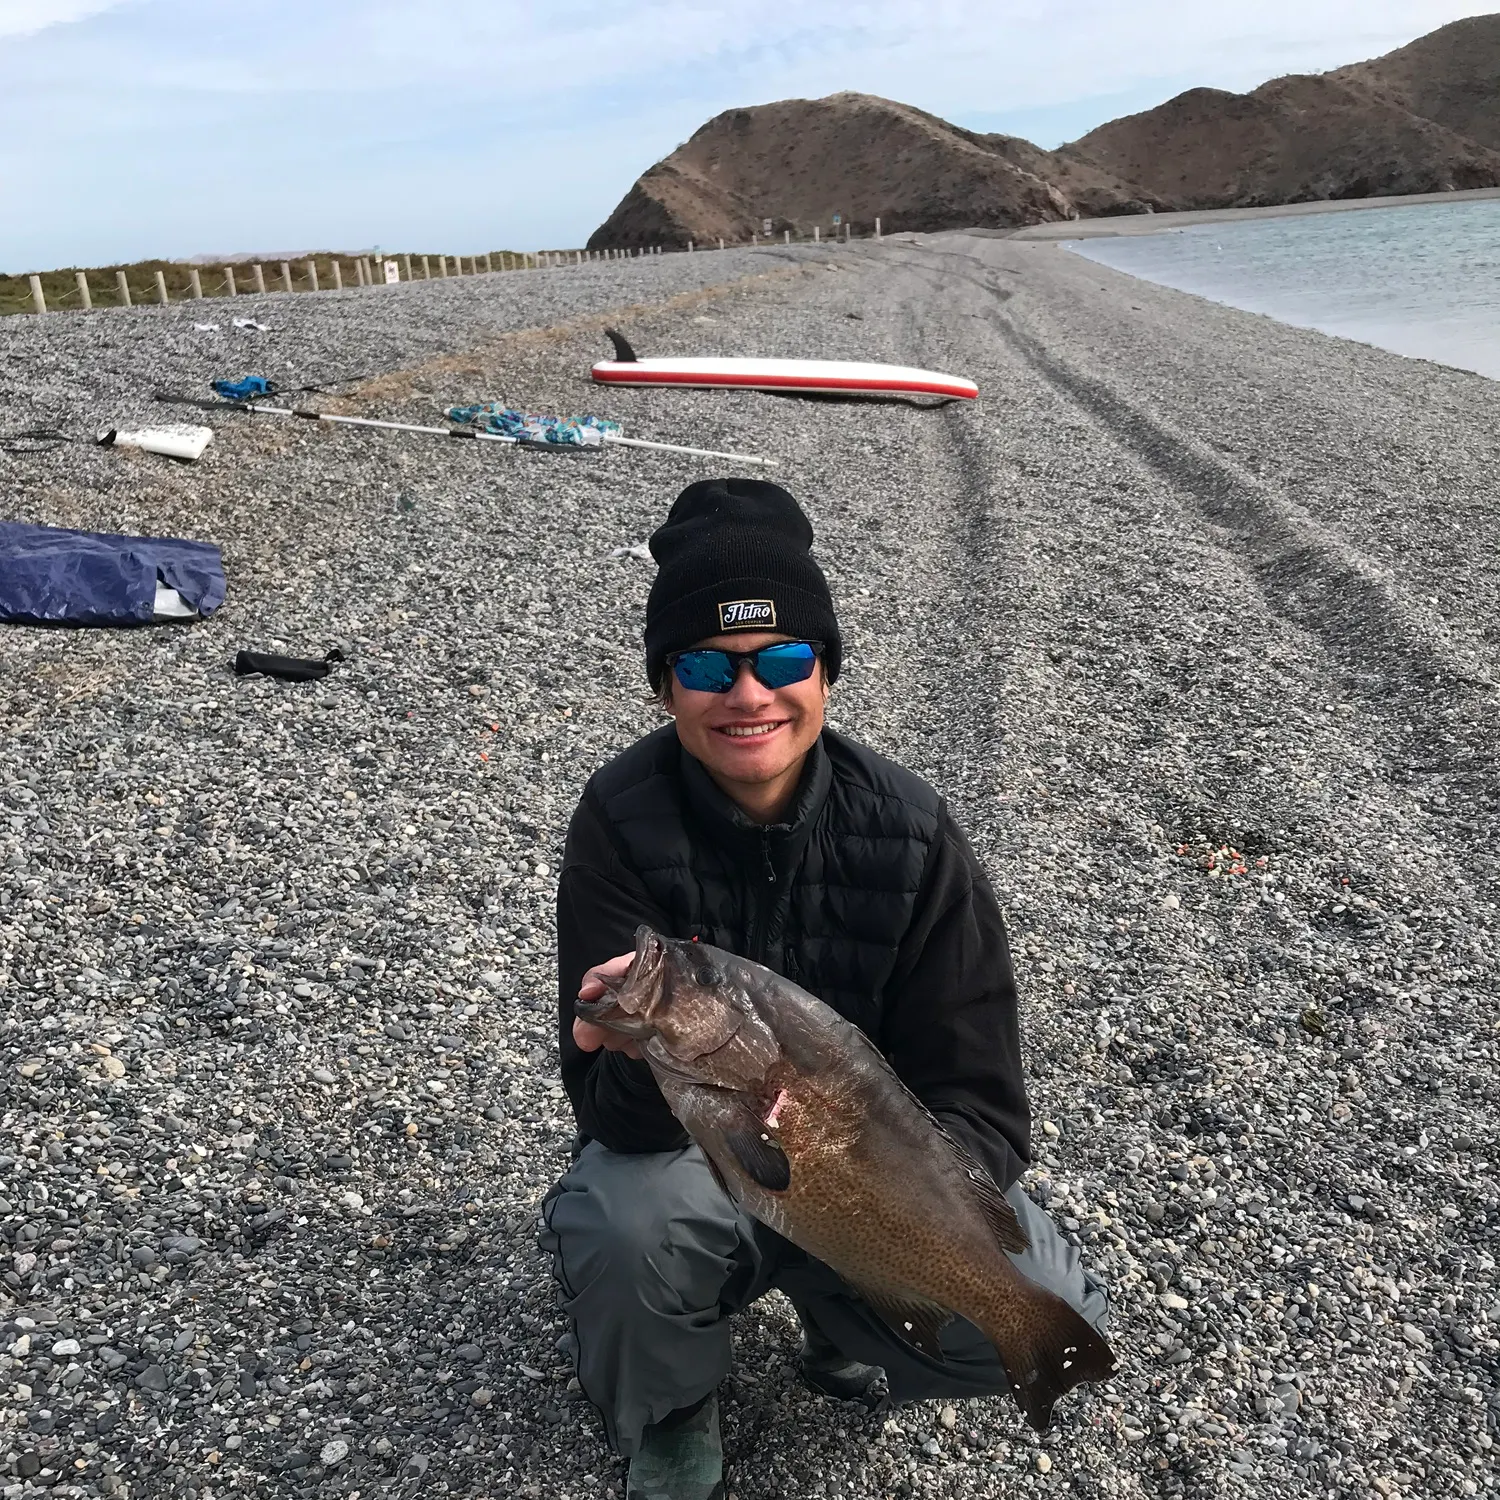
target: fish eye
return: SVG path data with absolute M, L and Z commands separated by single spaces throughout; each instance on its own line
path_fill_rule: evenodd
M 700 986 L 707 988 L 713 986 L 717 980 L 717 975 L 714 969 L 706 964 L 700 964 L 696 969 L 694 975 L 695 982 Z

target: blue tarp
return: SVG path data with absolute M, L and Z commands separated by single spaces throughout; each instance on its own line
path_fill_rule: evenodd
M 219 547 L 209 543 L 85 532 L 0 520 L 0 622 L 29 624 L 56 623 L 105 627 L 152 622 L 159 579 L 202 615 L 209 615 L 225 600 L 226 586 Z

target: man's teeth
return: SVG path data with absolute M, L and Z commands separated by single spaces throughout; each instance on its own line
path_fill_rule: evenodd
M 778 723 L 765 724 L 749 726 L 727 726 L 720 731 L 732 737 L 748 737 L 762 735 L 769 733 L 780 727 Z

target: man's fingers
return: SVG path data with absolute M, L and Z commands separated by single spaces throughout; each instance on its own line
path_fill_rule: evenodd
M 602 1048 L 623 1053 L 634 1058 L 641 1058 L 639 1042 L 611 1030 L 575 1017 L 572 1029 L 575 1042 L 582 1051 L 592 1052 Z
M 633 950 L 591 968 L 586 972 L 580 985 L 579 998 L 587 1003 L 599 999 L 609 987 L 608 981 L 614 981 L 623 977 L 634 958 Z

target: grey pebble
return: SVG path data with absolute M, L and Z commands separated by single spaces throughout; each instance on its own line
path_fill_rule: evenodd
M 1105 1500 L 1141 1495 L 1367 1493 L 1378 1476 L 1456 1493 L 1489 1464 L 1500 1285 L 1482 1250 L 1497 1203 L 1496 883 L 1493 726 L 1493 384 L 1130 280 L 1045 243 L 952 234 L 845 248 L 709 252 L 240 303 L 271 332 L 197 334 L 195 307 L 5 319 L 4 424 L 159 421 L 151 392 L 258 369 L 294 385 L 381 374 L 351 411 L 431 422 L 445 402 L 494 397 L 621 418 L 631 434 L 767 454 L 810 513 L 847 641 L 829 721 L 934 782 L 975 848 L 1005 913 L 1024 1010 L 1038 1194 L 1109 1290 L 1121 1368 L 1107 1388 L 1067 1397 L 1039 1450 L 1006 1399 L 917 1405 L 864 1424 L 795 1382 L 796 1319 L 778 1298 L 740 1316 L 721 1409 L 736 1495 L 1040 1497 L 1066 1481 Z M 644 702 L 639 635 L 651 568 L 630 557 L 684 485 L 726 465 L 630 449 L 574 459 L 224 415 L 197 466 L 78 444 L 0 461 L 0 515 L 212 539 L 224 547 L 231 594 L 214 620 L 131 632 L 6 630 L 0 691 L 0 973 L 37 989 L 0 1013 L 1 1355 L 29 1330 L 31 1350 L 5 1381 L 33 1391 L 11 1447 L 97 1455 L 54 1487 L 95 1494 L 253 1493 L 283 1452 L 307 1459 L 282 1486 L 588 1497 L 624 1487 L 565 1351 L 550 1268 L 534 1246 L 539 1201 L 567 1164 L 576 1128 L 557 1086 L 553 903 L 568 821 L 589 772 L 663 720 Z M 600 319 L 646 303 L 627 330 L 643 352 L 828 354 L 933 365 L 975 376 L 983 401 L 936 411 L 591 386 Z M 233 677 L 238 647 L 319 656 L 340 640 L 348 658 L 317 685 Z M 1243 876 L 1209 868 L 1228 846 L 1250 858 Z

